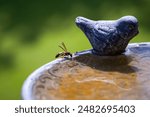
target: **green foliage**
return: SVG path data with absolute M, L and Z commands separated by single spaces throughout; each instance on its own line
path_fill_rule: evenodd
M 149 37 L 150 23 L 149 24 L 150 19 L 149 15 L 150 11 L 149 9 L 150 5 L 150 0 L 126 0 L 122 1 L 118 0 L 81 0 L 41 0 L 0 0 L 0 99 L 21 99 L 20 95 L 22 86 L 24 81 L 30 73 L 36 69 L 44 64 L 53 60 L 55 56 L 58 52 L 63 51 L 57 46 L 62 42 L 64 42 L 70 52 L 74 52 L 83 50 L 91 48 L 89 43 L 85 36 L 76 26 L 74 22 L 77 16 L 83 16 L 92 19 L 96 20 L 109 19 L 117 19 L 125 15 L 132 15 L 136 16 L 139 20 L 140 34 L 130 42 L 139 42 L 150 41 Z

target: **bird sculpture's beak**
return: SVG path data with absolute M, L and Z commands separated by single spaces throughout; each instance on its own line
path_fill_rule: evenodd
M 135 35 L 139 34 L 139 30 L 138 29 Z

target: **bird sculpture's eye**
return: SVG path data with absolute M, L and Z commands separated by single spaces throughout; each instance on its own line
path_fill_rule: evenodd
M 134 26 L 133 25 L 129 25 L 128 28 L 129 30 L 133 30 L 134 28 Z
M 100 28 L 97 29 L 100 30 Z

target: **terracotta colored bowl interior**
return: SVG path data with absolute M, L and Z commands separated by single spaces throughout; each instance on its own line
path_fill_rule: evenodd
M 23 86 L 22 93 L 22 98 L 25 99 L 71 99 L 75 100 L 80 99 L 78 100 L 89 99 L 87 100 L 94 99 L 150 99 L 150 71 L 149 73 L 150 65 L 150 43 L 133 43 L 135 44 L 130 44 L 127 48 L 126 52 L 121 55 L 115 56 L 100 56 L 92 55 L 90 50 L 79 52 L 74 55 L 73 59 L 67 59 L 63 58 L 57 59 L 43 66 L 34 72 L 28 77 Z

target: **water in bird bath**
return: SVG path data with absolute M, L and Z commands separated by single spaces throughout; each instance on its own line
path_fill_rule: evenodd
M 63 60 L 56 63 L 50 67 L 46 67 L 39 75 L 35 75 L 39 77 L 36 78 L 32 87 L 32 93 L 33 99 L 150 99 L 150 86 L 149 88 L 150 80 L 150 71 L 149 73 L 150 65 L 150 48 L 149 44 L 143 45 L 134 44 L 136 45 L 130 45 L 125 53 L 121 55 L 115 56 L 97 56 L 90 53 L 86 53 L 82 52 L 77 54 L 72 60 Z

